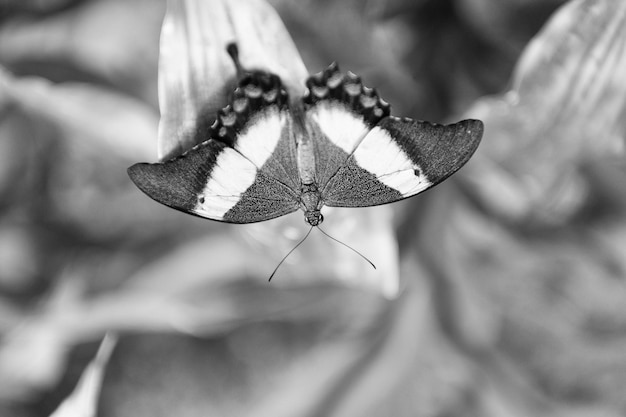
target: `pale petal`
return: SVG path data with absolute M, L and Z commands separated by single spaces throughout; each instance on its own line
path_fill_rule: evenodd
M 101 344 L 95 357 L 84 370 L 78 383 L 74 390 L 49 417 L 92 417 L 96 416 L 96 412 L 99 394 L 108 361 L 115 346 L 117 340 L 116 336 L 107 334 Z
M 298 95 L 302 93 L 307 72 L 295 46 L 278 15 L 264 0 L 231 1 L 225 0 L 204 1 L 200 0 L 170 0 L 161 34 L 161 53 L 159 65 L 159 99 L 162 119 L 159 128 L 158 155 L 161 160 L 180 153 L 196 144 L 194 134 L 200 113 L 209 118 L 226 104 L 226 98 L 235 76 L 235 66 L 226 51 L 226 45 L 236 41 L 240 51 L 240 59 L 244 67 L 268 70 L 280 76 L 292 94 Z

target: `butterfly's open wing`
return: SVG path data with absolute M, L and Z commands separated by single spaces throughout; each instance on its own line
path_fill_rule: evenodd
M 209 139 L 180 156 L 166 162 L 152 164 L 142 163 L 131 166 L 128 171 L 133 182 L 152 199 L 176 209 L 210 219 L 233 223 L 249 223 L 267 220 L 296 211 L 299 207 L 298 189 L 299 181 L 295 153 L 295 143 L 291 130 L 291 118 L 288 108 L 288 96 L 277 76 L 256 71 L 243 78 L 234 93 L 231 104 L 221 111 L 215 123 L 205 132 L 198 132 Z
M 335 63 L 323 71 L 314 75 L 307 81 L 308 93 L 304 99 L 306 115 L 311 125 L 309 129 L 315 137 L 316 176 L 324 205 L 342 207 L 361 207 L 388 203 L 412 196 L 437 184 L 451 175 L 466 163 L 477 147 L 482 137 L 483 125 L 479 120 L 467 120 L 447 126 L 390 116 L 389 105 L 379 97 L 375 90 L 363 86 L 359 77 L 351 73 L 342 74 Z
M 315 158 L 315 179 L 321 191 L 339 168 L 345 164 L 349 157 L 368 133 L 380 120 L 389 115 L 389 105 L 380 99 L 375 90 L 363 86 L 359 76 L 351 73 L 345 74 L 341 73 L 336 63 L 332 63 L 328 68 L 321 72 L 313 75 L 307 80 L 307 91 L 303 99 L 308 133 L 313 139 Z
M 474 153 L 482 137 L 483 125 L 479 120 L 466 120 L 450 125 L 443 125 L 392 117 L 386 117 L 370 130 L 345 163 L 327 183 L 321 193 L 326 205 L 341 207 L 359 207 L 383 204 L 413 196 L 443 181 L 462 167 Z

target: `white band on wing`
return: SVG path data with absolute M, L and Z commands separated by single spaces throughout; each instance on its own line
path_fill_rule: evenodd
M 357 164 L 374 175 L 384 184 L 396 190 L 406 197 L 416 194 L 431 186 L 431 182 L 423 175 L 420 167 L 413 162 L 394 140 L 387 131 L 375 126 L 364 139 L 354 152 L 353 156 Z

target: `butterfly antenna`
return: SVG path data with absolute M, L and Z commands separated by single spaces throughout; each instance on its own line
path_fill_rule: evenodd
M 239 53 L 237 44 L 233 42 L 234 43 L 229 43 L 226 48 L 227 52 L 233 61 L 238 76 L 241 76 L 244 72 L 239 59 Z
M 313 225 L 311 227 L 305 236 L 287 253 L 282 259 L 276 267 L 270 276 L 268 281 L 271 281 L 273 277 L 279 268 L 283 263 L 290 255 L 293 252 L 306 240 L 313 229 Z
M 319 231 L 332 240 L 342 245 L 351 250 L 362 258 L 366 261 L 375 269 L 376 269 L 376 267 L 373 262 L 372 262 L 366 257 L 358 251 L 345 243 L 340 241 L 337 239 L 331 236 L 327 233 L 325 232 L 318 226 Z

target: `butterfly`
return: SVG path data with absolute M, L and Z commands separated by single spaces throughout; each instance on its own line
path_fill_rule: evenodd
M 291 97 L 278 76 L 266 71 L 243 71 L 238 61 L 236 46 L 230 45 L 229 50 L 239 74 L 239 79 L 227 106 L 219 111 L 212 126 L 197 131 L 197 145 L 180 156 L 161 163 L 138 163 L 128 169 L 129 176 L 139 189 L 158 202 L 183 212 L 218 221 L 232 223 L 249 223 L 265 221 L 300 210 L 304 212 L 305 221 L 312 226 L 319 226 L 324 219 L 321 211 L 323 207 L 364 207 L 390 203 L 416 195 L 440 183 L 461 168 L 474 153 L 482 137 L 483 125 L 480 120 L 463 120 L 450 126 L 391 116 L 389 104 L 381 98 L 375 89 L 364 86 L 360 77 L 350 72 L 342 73 L 336 63 L 306 79 L 306 89 L 301 97 Z

